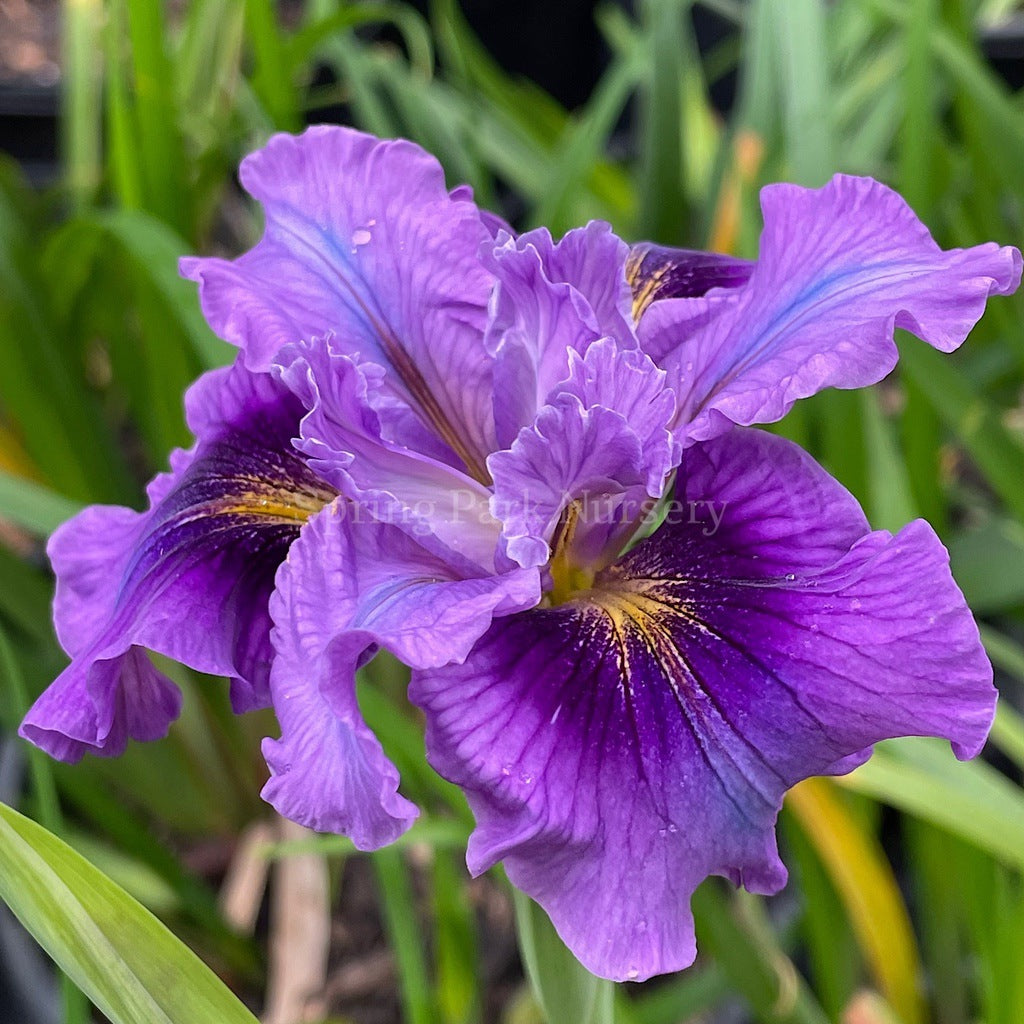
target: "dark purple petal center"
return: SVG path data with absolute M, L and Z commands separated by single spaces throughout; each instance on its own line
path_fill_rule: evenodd
M 279 563 L 304 522 L 332 500 L 337 492 L 317 477 L 296 454 L 282 448 L 268 447 L 257 423 L 250 432 L 230 435 L 205 446 L 177 486 L 154 511 L 151 527 L 140 543 L 123 576 L 122 593 L 128 592 L 161 564 L 181 570 L 181 560 L 198 561 L 207 558 L 212 551 L 230 545 L 240 557 L 257 559 L 266 566 Z

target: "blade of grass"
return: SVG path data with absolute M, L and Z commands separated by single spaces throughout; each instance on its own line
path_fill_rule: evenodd
M 479 977 L 479 962 L 476 925 L 466 886 L 468 879 L 464 858 L 464 848 L 450 851 L 434 849 L 433 862 L 434 932 L 435 936 L 436 990 L 440 1018 L 443 1024 L 468 1024 L 482 1017 L 482 996 Z
M 135 278 L 148 284 L 162 304 L 161 314 L 172 324 L 176 333 L 190 346 L 199 365 L 206 370 L 225 365 L 234 357 L 234 348 L 213 335 L 200 310 L 195 285 L 178 276 L 178 259 L 189 250 L 188 243 L 159 220 L 145 213 L 125 210 L 95 213 L 71 222 L 56 233 L 43 256 L 43 263 L 55 279 L 60 275 L 68 249 L 94 242 L 97 246 L 96 258 L 114 258 L 120 267 L 129 269 Z
M 955 577 L 976 613 L 983 614 L 1004 611 L 1024 603 L 1024 525 L 1014 519 L 994 517 L 973 528 L 957 532 L 949 540 L 951 564 Z
M 996 411 L 983 395 L 978 392 L 963 374 L 958 373 L 955 364 L 938 352 L 915 341 L 900 346 L 902 368 L 912 379 L 926 397 L 936 413 L 963 444 L 985 477 L 1016 517 L 1024 519 L 1024 489 L 1019 485 L 1024 476 L 1024 448 L 1007 432 Z
M 837 393 L 825 393 L 814 396 L 806 403 L 812 427 L 812 435 L 819 439 L 818 455 L 827 468 L 865 505 L 869 499 L 869 468 L 864 413 L 859 392 L 846 391 Z
M 0 470 L 0 517 L 40 536 L 49 534 L 59 525 L 80 511 L 81 505 L 44 486 Z
M 936 134 L 935 97 L 935 80 L 932 58 L 931 38 L 935 30 L 938 10 L 937 0 L 912 0 L 910 15 L 905 26 L 903 51 L 905 55 L 905 64 L 901 78 L 904 109 L 902 127 L 898 137 L 898 179 L 901 193 L 921 218 L 927 218 L 934 198 L 930 192 L 935 180 L 929 169 L 932 147 Z
M 52 290 L 39 274 L 38 251 L 47 244 L 47 236 L 32 218 L 22 218 L 15 195 L 0 194 L 0 338 L 4 352 L 4 371 L 0 376 L 0 397 L 7 419 L 15 424 L 26 451 L 46 481 L 56 489 L 76 499 L 111 499 L 130 493 L 122 468 L 111 454 L 111 441 L 92 395 L 83 387 L 77 353 L 70 351 L 71 327 L 56 314 L 60 292 Z
M 756 1019 L 764 1024 L 826 1024 L 828 1018 L 792 962 L 779 945 L 756 897 L 740 892 L 728 899 L 718 880 L 710 879 L 700 886 L 694 895 L 692 904 L 697 930 L 698 947 L 709 953 L 725 973 L 734 989 L 749 1003 Z
M 875 528 L 896 532 L 918 515 L 909 478 L 908 467 L 895 440 L 891 426 L 883 412 L 878 389 L 863 390 L 858 395 L 865 434 L 868 507 L 870 520 Z
M 644 0 L 640 7 L 647 55 L 645 60 L 646 74 L 640 88 L 638 117 L 640 158 L 638 233 L 644 238 L 670 244 L 681 243 L 686 228 L 688 211 L 684 165 L 683 81 L 687 62 L 694 60 L 695 47 L 687 29 L 691 3 L 687 0 Z
M 614 1024 L 614 984 L 589 973 L 567 949 L 544 911 L 526 895 L 513 887 L 512 892 L 516 914 L 516 923 L 521 957 L 533 992 L 548 1024 L 572 1021 L 579 1024 Z
M 399 977 L 404 1018 L 407 1024 L 437 1024 L 438 1017 L 433 998 L 422 937 L 422 929 L 415 910 L 415 901 L 409 869 L 401 852 L 391 847 L 373 853 L 372 860 L 378 882 L 381 905 L 390 946 L 394 953 Z
M 438 46 L 447 66 L 451 68 L 458 85 L 458 91 L 477 105 L 480 125 L 486 124 L 491 118 L 485 115 L 488 106 L 515 124 L 521 136 L 549 146 L 555 143 L 565 126 L 567 114 L 559 104 L 533 83 L 510 77 L 481 43 L 470 27 L 456 0 L 430 0 L 431 21 Z
M 407 51 L 412 69 L 425 79 L 432 78 L 434 68 L 433 45 L 429 31 L 418 11 L 400 4 L 384 2 L 351 3 L 319 16 L 312 17 L 286 42 L 287 58 L 293 74 L 311 61 L 325 41 L 356 27 L 369 24 L 391 24 L 400 32 Z
M 254 63 L 252 85 L 276 128 L 285 131 L 297 131 L 301 126 L 299 93 L 292 76 L 293 67 L 289 62 L 284 34 L 278 24 L 276 6 L 271 0 L 245 0 L 245 15 L 246 33 L 252 48 Z
M 770 4 L 775 42 L 775 59 L 781 63 L 783 112 L 783 126 L 786 139 L 788 162 L 795 180 L 802 185 L 815 186 L 823 184 L 835 169 L 835 145 L 832 132 L 831 88 L 827 47 L 826 6 L 818 0 L 789 0 L 784 4 Z
M 63 5 L 62 36 L 63 74 L 61 130 L 61 146 L 66 186 L 74 207 L 78 209 L 86 207 L 94 197 L 101 181 L 101 157 L 100 153 L 101 129 L 101 80 L 98 60 L 99 40 L 103 17 L 102 0 L 65 0 Z
M 911 861 L 918 898 L 916 907 L 922 946 L 937 1024 L 966 1024 L 971 1018 L 969 1010 L 973 985 L 965 963 L 964 888 L 967 882 L 963 852 L 972 852 L 978 860 L 983 856 L 948 834 L 926 823 L 911 819 L 903 823 L 904 847 Z M 951 877 L 959 879 L 956 887 L 948 884 Z
M 149 0 L 128 0 L 128 26 L 132 58 L 136 136 L 139 148 L 137 157 L 146 186 L 146 208 L 185 238 L 192 238 L 192 224 L 189 200 L 191 193 L 184 175 L 187 165 L 174 92 L 174 75 L 166 45 L 168 37 L 163 5 Z
M 256 1024 L 255 1019 L 203 962 L 150 914 L 79 855 L 39 825 L 0 804 L 0 897 L 113 1024 L 193 1024 L 200 1020 L 216 1020 L 220 1024 Z
M 630 1001 L 630 1008 L 635 1024 L 675 1024 L 693 1019 L 711 1018 L 712 1009 L 725 1000 L 732 992 L 731 985 L 719 964 L 711 963 L 690 970 L 678 977 L 651 989 L 641 989 L 638 997 Z
M 785 857 L 795 891 L 800 894 L 799 948 L 806 950 L 809 984 L 831 1020 L 839 1019 L 864 976 L 864 961 L 842 902 L 812 843 L 792 813 L 784 808 L 779 820 L 781 838 L 788 853 Z
M 33 568 L 0 544 L 0 613 L 13 628 L 21 633 L 35 645 L 44 650 L 49 649 L 53 639 L 49 613 L 49 608 L 52 597 L 52 589 L 42 571 Z
M 105 74 L 105 98 L 108 158 L 112 188 L 119 203 L 125 209 L 141 209 L 146 199 L 142 168 L 138 158 L 139 148 L 133 112 L 129 97 L 125 34 L 126 20 L 125 0 L 109 0 L 107 7 L 107 21 L 104 34 Z
M 773 26 L 773 16 L 769 0 L 751 0 L 745 26 L 743 54 L 740 69 L 740 93 L 737 106 L 737 125 L 751 130 L 764 140 L 774 136 L 779 126 L 779 111 L 781 107 L 780 86 Z
M 390 849 L 405 849 L 411 846 L 421 845 L 440 850 L 464 850 L 470 833 L 469 827 L 463 823 L 449 819 L 421 816 L 411 827 L 391 844 Z M 323 855 L 347 856 L 359 852 L 351 840 L 346 836 L 323 834 L 299 840 L 288 840 L 266 846 L 261 853 L 270 860 L 313 852 Z
M 93 776 L 83 767 L 56 766 L 55 775 L 59 790 L 81 818 L 90 822 L 111 838 L 116 845 L 129 851 L 168 882 L 178 896 L 183 913 L 201 929 L 207 941 L 211 942 L 229 966 L 246 979 L 258 977 L 258 963 L 252 946 L 228 928 L 221 917 L 215 894 L 207 884 L 183 864 L 157 837 L 142 817 L 126 812 L 125 802 L 107 781 Z
M 1024 771 L 1024 717 L 1004 699 L 999 702 L 991 732 L 991 740 Z M 983 625 L 980 629 L 982 640 L 994 665 L 1016 678 L 1019 682 L 1024 683 L 1024 647 L 1004 634 Z
M 609 138 L 631 93 L 637 84 L 639 68 L 633 61 L 621 58 L 611 63 L 581 113 L 567 129 L 563 143 L 559 146 L 552 170 L 551 186 L 528 217 L 531 225 L 548 225 L 557 236 L 572 226 L 574 201 L 606 149 Z

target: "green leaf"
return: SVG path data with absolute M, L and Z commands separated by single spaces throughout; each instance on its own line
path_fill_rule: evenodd
M 945 424 L 957 437 L 1010 511 L 1024 519 L 1024 489 L 1019 485 L 1024 476 L 1024 448 L 1002 423 L 998 410 L 950 357 L 912 339 L 900 347 L 902 372 L 908 374 Z
M 146 0 L 127 0 L 127 24 L 131 47 L 134 93 L 133 98 L 138 147 L 137 160 L 147 189 L 146 208 L 183 236 L 190 236 L 192 192 L 186 180 L 187 164 L 175 93 L 175 78 L 168 48 L 168 35 L 164 5 Z
M 473 908 L 465 882 L 467 877 L 464 846 L 457 851 L 435 851 L 433 861 L 433 882 L 435 937 L 436 990 L 441 1019 L 447 1024 L 468 1024 L 481 1018 L 478 942 Z
M 101 81 L 98 51 L 99 36 L 103 22 L 103 5 L 101 0 L 81 0 L 64 5 L 62 46 L 64 75 L 62 88 L 61 145 L 67 189 L 76 207 L 84 207 L 92 200 L 100 183 L 101 171 Z
M 999 700 L 991 732 L 991 740 L 1010 758 L 1024 770 L 1024 715 L 1017 711 L 1005 700 Z M 1016 677 L 1017 681 L 1024 682 L 1024 647 L 1005 635 L 982 625 L 980 632 L 983 642 L 994 666 Z
M 52 761 L 42 750 L 30 745 L 29 750 L 29 762 L 39 816 L 47 829 L 53 832 L 63 831 L 63 818 L 52 772 Z M 0 677 L 5 678 L 19 718 L 27 711 L 30 703 L 26 686 L 12 648 L 4 631 L 0 628 Z M 59 981 L 63 1014 L 63 1024 L 87 1024 L 91 1016 L 88 1000 L 70 977 L 61 971 Z
M 914 738 L 880 743 L 872 759 L 851 774 L 836 780 L 840 785 L 868 795 L 944 828 L 984 850 L 1006 865 L 1024 869 L 1024 792 L 993 768 L 980 761 L 957 763 L 944 741 Z
M 86 239 L 79 240 L 76 236 L 94 236 L 101 252 L 109 256 L 113 247 L 122 267 L 130 269 L 138 281 L 146 283 L 159 301 L 164 315 L 177 333 L 189 343 L 203 368 L 216 368 L 227 364 L 234 355 L 233 349 L 214 335 L 201 313 L 195 284 L 181 278 L 178 272 L 178 259 L 189 251 L 188 244 L 172 230 L 152 216 L 137 211 L 121 210 L 95 213 L 71 222 L 56 234 L 45 255 L 52 273 L 58 273 L 63 251 L 74 245 L 84 245 Z
M 253 89 L 262 102 L 276 128 L 296 132 L 301 126 L 300 97 L 291 77 L 285 38 L 277 22 L 277 5 L 268 0 L 246 0 L 245 7 L 247 35 L 251 44 L 255 66 L 252 78 Z
M 517 889 L 513 889 L 520 952 L 535 996 L 549 1024 L 560 1024 L 571 1021 L 575 1024 L 611 1024 L 614 1020 L 614 984 L 589 973 L 564 945 L 544 911 Z
M 0 517 L 38 535 L 46 535 L 79 511 L 81 505 L 43 486 L 0 469 Z
M 808 186 L 823 184 L 835 169 L 834 144 L 832 128 L 831 92 L 827 46 L 826 6 L 818 0 L 788 0 L 785 4 L 771 3 L 767 5 L 772 15 L 775 40 L 775 61 L 779 64 L 782 78 L 783 127 L 788 147 L 788 161 L 795 181 Z
M 690 8 L 689 0 L 647 0 L 641 6 L 644 26 L 647 74 L 640 90 L 640 144 L 642 148 L 640 188 L 639 233 L 645 238 L 675 245 L 682 241 L 687 222 L 683 147 L 686 136 L 684 123 L 683 86 L 687 62 L 694 60 L 695 47 L 688 31 Z
M 635 1024 L 676 1024 L 680 1021 L 688 1021 L 692 1018 L 703 1019 L 713 1019 L 713 1008 L 731 994 L 731 986 L 719 965 L 713 963 L 686 971 L 653 987 L 640 989 L 640 994 L 629 1004 Z
M 952 570 L 972 609 L 979 614 L 1001 611 L 1024 601 L 1024 526 L 1014 520 L 998 518 L 988 521 L 978 529 L 964 530 L 953 537 L 949 544 Z
M 882 412 L 878 389 L 860 391 L 859 397 L 863 418 L 867 458 L 867 488 L 869 500 L 870 520 L 876 529 L 887 529 L 895 533 L 917 515 L 907 466 L 897 445 L 891 425 Z
M 795 966 L 780 946 L 778 938 L 768 921 L 762 902 L 756 896 L 740 891 L 728 897 L 717 879 L 708 879 L 695 891 L 692 901 L 698 948 L 711 955 L 726 975 L 733 989 L 743 996 L 751 1006 L 755 1019 L 766 1024 L 828 1024 L 828 1018 Z
M 203 962 L 160 922 L 77 853 L 38 824 L 0 804 L 0 897 L 61 967 L 114 1024 L 195 1024 L 201 1020 L 226 1024 L 256 1024 L 256 1020 Z

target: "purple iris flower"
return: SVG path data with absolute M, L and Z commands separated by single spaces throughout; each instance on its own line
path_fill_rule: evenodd
M 785 790 L 807 776 L 848 772 L 883 738 L 915 734 L 947 737 L 960 758 L 978 753 L 992 720 L 996 692 L 977 631 L 932 528 L 918 520 L 896 535 L 872 530 L 854 499 L 794 444 L 748 427 L 780 419 L 796 401 L 829 386 L 854 389 L 881 380 L 896 364 L 895 326 L 946 352 L 958 347 L 982 314 L 987 298 L 1019 286 L 1021 254 L 994 244 L 943 252 L 900 197 L 874 180 L 839 176 L 817 191 L 779 184 L 763 190 L 764 229 L 758 261 L 624 243 L 598 222 L 554 240 L 544 229 L 518 235 L 474 205 L 467 189 L 447 191 L 439 164 L 414 144 L 319 127 L 298 138 L 280 135 L 242 164 L 242 181 L 267 213 L 263 240 L 238 260 L 184 260 L 213 330 L 241 349 L 235 365 L 203 376 L 185 399 L 196 444 L 150 485 L 148 511 L 90 507 L 55 533 L 49 550 L 57 575 L 56 628 L 72 662 L 27 715 L 21 734 L 60 759 L 122 752 L 128 740 L 161 737 L 179 711 L 180 693 L 149 661 L 145 648 L 230 679 L 237 711 L 273 705 L 282 733 L 263 745 L 271 776 L 263 794 L 283 815 L 372 849 L 395 839 L 417 814 L 355 701 L 355 671 L 383 647 L 412 668 L 411 699 L 425 711 L 430 761 L 465 790 L 477 819 L 467 858 L 475 874 L 503 859 L 512 880 L 546 908 L 564 939 L 589 969 L 615 980 L 685 968 L 696 955 L 689 895 L 711 873 L 769 894 L 786 882 L 773 829 Z

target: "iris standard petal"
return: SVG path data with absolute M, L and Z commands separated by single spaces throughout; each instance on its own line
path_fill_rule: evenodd
M 583 353 L 592 342 L 603 335 L 615 338 L 624 349 L 636 346 L 630 314 L 630 294 L 623 270 L 628 249 L 605 223 L 594 221 L 585 227 L 568 232 L 557 244 L 545 227 L 514 237 L 507 236 L 492 252 L 489 262 L 496 279 L 486 334 L 487 348 L 494 353 L 494 405 L 498 447 L 509 447 L 523 427 L 530 425 L 539 409 L 548 402 L 554 388 L 567 377 L 569 352 Z
M 686 441 L 709 439 L 737 424 L 769 423 L 781 418 L 797 400 L 827 387 L 854 388 L 878 382 L 898 361 L 893 328 L 906 328 L 943 352 L 957 348 L 980 317 L 990 294 L 1011 294 L 1020 283 L 1021 259 L 1018 250 L 990 243 L 963 250 L 942 251 L 902 198 L 874 180 L 837 175 L 828 185 L 814 191 L 791 185 L 770 185 L 761 192 L 764 225 L 758 262 L 746 286 L 713 292 L 701 300 L 654 301 L 641 318 L 639 330 L 643 346 L 667 371 L 681 402 L 677 428 Z
M 604 407 L 618 412 L 636 433 L 641 445 L 641 467 L 646 476 L 644 483 L 650 496 L 661 497 L 668 475 L 678 462 L 681 448 L 666 428 L 675 409 L 675 395 L 666 385 L 667 375 L 647 356 L 639 350 L 623 349 L 612 338 L 604 338 L 591 345 L 582 357 L 575 353 L 571 354 L 568 378 L 556 389 L 555 396 L 574 395 L 585 408 Z
M 621 532 L 632 533 L 647 501 L 661 496 L 668 475 L 678 459 L 679 447 L 667 429 L 675 408 L 675 398 L 665 386 L 665 376 L 643 352 L 620 349 L 611 338 L 592 343 L 583 357 L 571 352 L 567 376 L 529 427 L 522 429 L 510 449 L 491 455 L 487 464 L 494 480 L 493 513 L 501 522 L 507 556 L 522 565 L 544 565 L 551 556 L 557 530 L 562 546 L 572 544 L 574 561 L 583 564 L 593 561 Z
M 473 476 L 482 476 L 484 456 L 494 448 L 491 403 L 491 360 L 481 343 L 492 280 L 477 254 L 490 235 L 472 202 L 449 196 L 440 164 L 418 146 L 404 140 L 384 141 L 343 127 L 318 126 L 297 137 L 278 135 L 241 165 L 241 182 L 265 208 L 266 230 L 257 246 L 234 261 L 194 259 L 182 261 L 183 274 L 198 281 L 204 314 L 217 333 L 242 348 L 249 367 L 264 370 L 284 345 L 334 331 L 345 351 L 388 367 L 388 388 L 408 403 Z
M 991 720 L 996 692 L 974 622 L 949 574 L 946 552 L 926 523 L 913 523 L 897 536 L 869 532 L 854 499 L 794 445 L 764 433 L 739 430 L 689 450 L 681 466 L 674 517 L 567 603 L 498 620 L 462 665 L 415 673 L 410 696 L 427 711 L 429 759 L 442 774 L 465 789 L 477 819 L 468 854 L 474 873 L 503 858 L 512 881 L 545 906 L 561 935 L 589 970 L 614 979 L 639 978 L 688 966 L 696 954 L 688 898 L 707 874 L 723 874 L 757 892 L 776 892 L 787 876 L 775 850 L 774 825 L 785 790 L 806 776 L 852 769 L 881 738 L 910 734 L 946 736 L 960 757 L 978 752 Z
M 73 661 L 30 711 L 21 734 L 55 755 L 70 761 L 88 751 L 120 754 L 128 738 L 151 739 L 163 734 L 178 711 L 178 690 L 152 667 L 141 648 L 151 649 L 204 672 L 232 677 L 232 701 L 239 712 L 266 705 L 269 699 L 270 627 L 267 605 L 276 570 L 304 520 L 334 497 L 335 491 L 310 472 L 289 444 L 303 409 L 278 381 L 236 365 L 202 377 L 187 398 L 191 424 L 201 434 L 194 449 L 172 455 L 172 472 L 158 477 L 149 488 L 150 508 L 144 512 L 102 507 L 90 507 L 57 530 L 48 547 L 57 577 L 55 619 L 60 639 Z
M 393 525 L 359 520 L 353 507 L 339 499 L 307 524 L 280 571 L 271 605 L 276 656 L 272 676 L 273 701 L 282 730 L 281 739 L 264 741 L 264 753 L 273 774 L 262 795 L 285 816 L 315 829 L 348 834 L 360 849 L 374 849 L 398 837 L 416 817 L 416 808 L 397 793 L 398 773 L 363 720 L 356 701 L 354 672 L 378 647 L 385 647 L 409 666 L 434 667 L 463 658 L 494 617 L 535 605 L 540 596 L 538 571 L 517 570 L 501 576 L 487 576 L 469 562 L 444 561 Z
M 626 273 L 629 246 L 616 235 L 607 222 L 592 220 L 587 225 L 568 231 L 554 246 L 540 236 L 546 229 L 530 233 L 542 255 L 549 280 L 568 283 L 583 296 L 593 313 L 601 335 L 613 337 L 625 348 L 633 333 L 632 296 Z

